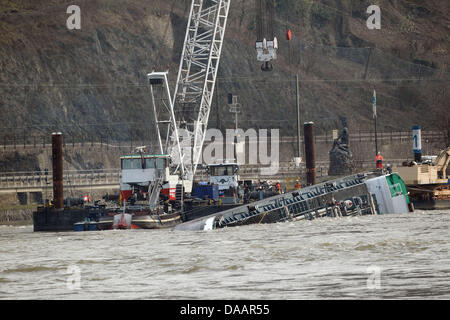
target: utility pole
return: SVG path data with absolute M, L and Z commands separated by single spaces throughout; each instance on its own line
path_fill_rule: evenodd
M 237 138 L 238 132 L 238 113 L 240 113 L 240 107 L 238 102 L 238 96 L 232 95 L 234 94 L 229 93 L 228 95 L 228 99 L 229 109 L 230 113 L 234 113 L 234 127 L 235 131 L 234 144 L 234 149 L 236 164 L 237 162 L 237 148 L 238 136 Z
M 376 92 L 374 89 L 373 98 L 373 116 L 374 120 L 375 136 L 375 140 L 376 156 L 378 153 L 378 149 L 377 132 L 377 119 L 376 102 Z

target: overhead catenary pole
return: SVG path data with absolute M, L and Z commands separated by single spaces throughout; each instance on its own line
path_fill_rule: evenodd
M 235 132 L 234 141 L 234 154 L 236 162 L 238 161 L 237 157 L 237 153 L 238 133 L 238 114 L 240 111 L 239 107 L 239 103 L 237 101 L 238 97 L 234 95 L 230 92 L 228 95 L 228 103 L 230 108 L 229 111 L 234 114 L 234 128 Z
M 373 114 L 374 122 L 375 136 L 375 140 L 376 156 L 378 153 L 378 149 L 377 132 L 377 118 L 376 101 L 376 90 L 374 90 L 372 102 L 373 102 Z
M 298 72 L 295 77 L 296 81 L 296 102 L 297 122 L 297 157 L 300 158 L 301 150 L 301 139 L 300 141 L 301 133 L 301 129 L 300 114 L 300 110 L 299 85 L 299 81 Z

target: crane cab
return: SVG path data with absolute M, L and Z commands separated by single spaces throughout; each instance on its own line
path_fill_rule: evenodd
M 120 157 L 121 161 L 122 182 L 128 184 L 136 184 L 144 186 L 148 186 L 149 181 L 155 181 L 157 177 L 165 176 L 168 162 L 168 155 L 128 155 Z
M 143 194 L 147 193 L 150 183 L 157 181 L 159 179 L 166 181 L 168 177 L 168 171 L 169 155 L 164 155 L 133 154 L 133 155 L 120 156 L 121 166 L 121 171 L 120 190 L 122 199 L 127 200 L 133 193 L 133 191 L 139 191 Z
M 211 164 L 206 167 L 207 172 L 210 178 L 210 184 L 216 184 L 219 188 L 219 192 L 232 189 L 236 189 L 238 187 L 239 175 L 238 177 L 239 166 L 234 163 L 224 163 L 220 164 Z
M 209 175 L 210 179 L 209 180 L 210 184 L 218 186 L 219 195 L 223 204 L 235 204 L 239 203 L 240 199 L 239 190 L 239 174 L 238 176 L 239 166 L 235 163 L 222 163 L 220 164 L 211 164 L 206 166 L 206 170 Z

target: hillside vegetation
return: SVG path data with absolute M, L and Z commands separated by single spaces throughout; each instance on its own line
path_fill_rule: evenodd
M 239 96 L 242 112 L 239 116 L 239 126 L 245 128 L 280 128 L 283 135 L 295 135 L 295 74 L 299 74 L 300 84 L 301 118 L 305 121 L 314 121 L 319 132 L 340 127 L 340 117 L 348 117 L 350 130 L 372 130 L 372 92 L 376 89 L 380 130 L 408 130 L 416 123 L 429 130 L 445 127 L 448 122 L 450 25 L 449 1 L 443 0 L 412 1 L 389 0 L 370 1 L 350 0 L 276 0 L 275 32 L 279 40 L 279 59 L 274 62 L 274 72 L 264 74 L 255 58 L 254 42 L 256 38 L 254 1 L 233 0 L 219 73 L 218 85 L 210 118 L 210 127 L 232 128 L 232 118 L 227 105 L 227 93 L 231 92 Z M 81 9 L 81 30 L 68 30 L 66 9 L 74 1 L 54 0 L 28 0 L 16 1 L 0 0 L 0 141 L 10 142 L 14 137 L 35 136 L 39 139 L 57 130 L 64 132 L 68 141 L 95 138 L 116 140 L 151 139 L 154 135 L 149 94 L 145 76 L 154 67 L 160 70 L 170 67 L 172 83 L 176 77 L 190 4 L 189 0 L 76 0 Z M 369 30 L 366 26 L 366 8 L 374 2 L 382 9 L 382 30 Z M 292 29 L 293 38 L 289 43 L 284 36 L 286 28 Z

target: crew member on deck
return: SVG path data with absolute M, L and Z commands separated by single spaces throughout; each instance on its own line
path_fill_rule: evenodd
M 277 181 L 276 186 L 277 193 L 281 194 L 281 185 L 279 181 L 278 183 Z
M 383 158 L 380 152 L 379 151 L 376 157 L 375 156 L 376 168 L 379 169 L 383 169 Z

